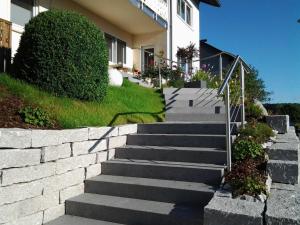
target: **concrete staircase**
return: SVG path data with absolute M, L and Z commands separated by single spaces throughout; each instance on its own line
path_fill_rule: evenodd
M 156 225 L 202 225 L 203 210 L 212 197 L 222 178 L 224 171 L 224 165 L 226 161 L 225 142 L 225 124 L 217 122 L 204 122 L 200 123 L 163 123 L 139 125 L 137 134 L 129 135 L 126 146 L 116 149 L 115 159 L 102 164 L 102 175 L 85 181 L 85 193 L 79 196 L 66 201 L 66 215 L 48 224 L 49 225 Z

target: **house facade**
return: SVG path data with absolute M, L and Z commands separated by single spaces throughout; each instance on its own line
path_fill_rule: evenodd
M 185 47 L 191 43 L 195 43 L 199 49 L 200 29 L 199 21 L 200 19 L 199 2 L 203 2 L 215 6 L 219 6 L 218 0 L 113 0 L 13 0 L 1 0 L 0 4 L 0 18 L 12 22 L 11 44 L 12 56 L 16 53 L 25 24 L 33 17 L 49 9 L 64 9 L 76 11 L 86 16 L 99 26 L 104 33 L 108 44 L 110 66 L 116 66 L 130 69 L 135 68 L 141 71 L 148 66 L 154 64 L 157 60 L 157 54 L 176 62 L 177 61 L 176 54 L 178 47 Z M 199 63 L 195 63 L 194 67 L 199 69 Z

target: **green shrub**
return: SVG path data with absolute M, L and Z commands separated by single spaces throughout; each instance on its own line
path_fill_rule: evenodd
M 34 108 L 30 106 L 27 106 L 20 110 L 19 113 L 21 117 L 24 122 L 33 125 L 43 127 L 49 127 L 53 124 L 47 112 L 44 111 L 40 108 Z
M 207 82 L 207 86 L 210 88 L 219 88 L 221 84 L 220 78 L 217 76 L 203 70 L 200 70 L 192 77 L 192 81 L 198 81 L 202 80 Z
M 108 59 L 107 46 L 103 34 L 96 25 L 91 22 L 85 17 L 73 12 L 57 10 L 50 10 L 40 14 L 32 19 L 25 27 L 25 31 L 22 35 L 19 48 L 15 56 L 13 66 L 13 74 L 15 77 L 36 85 L 41 88 L 57 95 L 66 96 L 83 100 L 96 100 L 101 101 L 106 94 L 108 82 Z
M 264 153 L 264 151 L 261 145 L 257 143 L 252 140 L 238 140 L 234 143 L 233 148 L 233 159 L 236 161 L 240 161 L 249 158 L 256 158 L 263 155 Z
M 258 106 L 252 103 L 248 103 L 247 105 L 246 103 L 245 110 L 247 120 L 251 121 L 255 120 L 259 120 L 262 119 L 263 115 L 263 113 L 262 109 Z
M 261 144 L 265 143 L 266 142 L 272 137 L 275 135 L 271 127 L 264 123 L 259 123 L 251 122 L 247 124 L 246 123 L 245 128 L 244 128 L 240 130 L 240 137 L 244 139 L 249 139 Z

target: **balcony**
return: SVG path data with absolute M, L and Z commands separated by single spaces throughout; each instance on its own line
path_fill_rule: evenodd
M 134 35 L 156 32 L 162 31 L 167 29 L 167 25 L 168 9 L 167 3 L 163 0 L 103 0 L 99 1 L 91 0 L 73 0 L 73 1 L 97 15 L 124 30 Z

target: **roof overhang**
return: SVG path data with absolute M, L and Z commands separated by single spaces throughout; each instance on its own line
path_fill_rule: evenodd
M 221 5 L 219 0 L 199 0 L 199 2 L 202 2 L 216 7 L 220 7 Z

